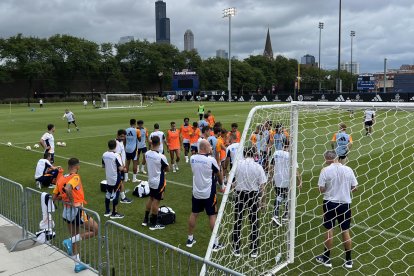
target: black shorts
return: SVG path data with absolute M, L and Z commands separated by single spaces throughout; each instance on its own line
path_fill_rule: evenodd
M 150 194 L 149 194 L 151 198 L 161 201 L 159 200 L 163 200 L 164 196 L 165 189 L 166 187 L 166 183 L 164 183 L 164 185 L 157 189 L 150 188 Z
M 215 215 L 217 214 L 217 205 L 216 194 L 213 195 L 209 197 L 211 198 L 203 199 L 196 199 L 193 195 L 192 198 L 192 212 L 195 213 L 199 213 L 205 210 L 208 216 Z
M 287 188 L 275 187 L 276 195 L 276 196 L 280 197 L 279 196 L 283 198 L 283 199 L 287 199 L 289 190 L 289 188 Z
M 68 121 L 68 127 L 71 123 L 75 125 L 76 125 L 76 122 L 74 121 L 70 121 L 69 123 Z
M 65 206 L 63 210 L 63 220 L 69 224 L 80 225 L 81 225 L 88 221 L 89 217 L 84 210 L 74 207 L 67 207 Z
M 138 155 L 142 154 L 141 153 L 141 151 L 144 155 L 147 151 L 147 147 L 142 147 L 144 148 L 138 148 Z
M 366 121 L 364 122 L 365 126 L 372 126 L 373 125 L 373 121 Z
M 343 160 L 347 158 L 347 154 L 339 156 L 338 155 L 338 160 Z
M 190 143 L 183 143 L 183 146 L 185 150 L 189 151 L 190 147 Z
M 135 147 L 135 150 L 131 153 L 126 152 L 126 159 L 128 160 L 132 160 L 136 161 L 137 159 L 137 150 Z
M 196 146 L 191 146 L 191 151 L 197 153 L 198 153 L 198 147 Z
M 323 224 L 325 228 L 329 230 L 330 229 L 334 228 L 335 224 L 335 221 L 337 221 L 340 227 L 343 231 L 350 229 L 351 223 L 351 213 L 350 204 L 348 204 L 336 203 L 324 200 L 323 204 L 324 220 Z

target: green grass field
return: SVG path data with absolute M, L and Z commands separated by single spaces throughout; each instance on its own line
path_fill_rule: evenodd
M 322 199 L 317 190 L 317 182 L 323 161 L 322 153 L 329 147 L 329 142 L 339 122 L 345 121 L 354 140 L 348 165 L 354 169 L 360 186 L 353 200 L 353 216 L 356 226 L 352 229 L 353 235 L 355 264 L 351 274 L 414 274 L 414 236 L 413 232 L 414 188 L 413 160 L 414 128 L 413 112 L 394 112 L 377 111 L 378 119 L 373 137 L 365 137 L 362 127 L 362 111 L 356 111 L 355 118 L 350 119 L 346 110 L 316 110 L 302 112 L 299 118 L 298 151 L 298 162 L 303 178 L 303 187 L 297 198 L 297 205 L 295 262 L 282 271 L 292 275 L 305 274 L 324 274 L 343 275 L 350 273 L 341 267 L 343 254 L 339 236 L 335 240 L 335 248 L 332 253 L 334 269 L 330 270 L 315 264 L 312 258 L 322 251 L 321 203 Z M 56 147 L 55 164 L 66 167 L 67 158 L 76 157 L 82 161 L 80 173 L 86 193 L 87 208 L 97 211 L 104 223 L 104 195 L 100 190 L 99 183 L 106 177 L 101 165 L 101 156 L 106 150 L 107 140 L 115 138 L 117 129 L 129 127 L 129 118 L 142 119 L 150 132 L 154 123 L 159 123 L 162 130 L 167 131 L 171 120 L 181 124 L 184 117 L 190 117 L 191 121 L 198 119 L 196 113 L 197 103 L 156 103 L 150 107 L 139 109 L 84 109 L 80 102 L 48 104 L 42 110 L 36 106 L 34 110 L 23 105 L 0 105 L 0 175 L 29 187 L 34 187 L 34 172 L 37 161 L 42 155 L 41 151 L 28 151 L 23 148 L 28 145 L 32 146 L 38 142 L 48 123 L 54 123 L 56 127 L 55 141 L 66 141 L 67 147 Z M 146 199 L 135 198 L 132 204 L 121 204 L 118 210 L 126 216 L 117 222 L 200 256 L 204 256 L 211 234 L 208 227 L 207 216 L 203 215 L 199 217 L 195 234 L 198 243 L 191 249 L 185 247 L 187 236 L 187 221 L 191 208 L 191 195 L 192 175 L 189 165 L 184 163 L 183 154 L 179 173 L 167 173 L 167 188 L 163 204 L 172 207 L 177 214 L 177 222 L 162 231 L 151 231 L 141 226 Z M 251 105 L 246 103 L 206 103 L 206 110 L 211 109 L 217 120 L 229 129 L 231 123 L 238 122 L 241 132 Z M 65 108 L 70 108 L 75 114 L 80 131 L 66 132 L 66 121 L 60 120 Z M 269 254 L 253 262 L 246 256 L 242 257 L 243 262 L 234 258 L 230 262 L 240 265 L 261 266 L 261 261 L 275 257 Z M 263 242 L 270 252 L 279 242 L 271 236 L 274 231 L 266 226 L 260 231 L 267 231 L 266 237 L 270 242 Z M 273 117 L 288 121 L 289 115 L 282 114 Z M 273 190 L 269 189 L 269 205 L 274 199 Z M 225 215 L 230 227 L 232 212 Z M 132 191 L 134 184 L 128 182 L 125 187 Z M 5 146 L 8 141 L 13 142 L 13 147 Z M 139 179 L 146 179 L 145 175 L 139 175 Z M 261 119 L 270 114 L 263 113 Z

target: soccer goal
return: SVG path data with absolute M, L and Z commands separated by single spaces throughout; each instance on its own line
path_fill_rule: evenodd
M 239 254 L 234 251 L 234 232 L 237 214 L 235 210 L 237 199 L 233 185 L 227 185 L 221 202 L 216 223 L 205 258 L 246 275 L 271 275 L 275 274 L 292 275 L 322 274 L 329 275 L 350 275 L 354 273 L 365 275 L 399 275 L 414 274 L 414 235 L 413 231 L 414 211 L 414 104 L 399 103 L 325 102 L 291 102 L 291 103 L 254 107 L 248 115 L 236 159 L 242 158 L 244 150 L 255 150 L 255 158 L 264 168 L 267 174 L 267 181 L 263 189 L 262 205 L 258 212 L 258 246 L 257 257 L 252 255 L 252 245 L 251 241 L 252 227 L 249 220 L 249 208 L 245 207 L 241 224 Z M 323 253 L 325 229 L 322 224 L 324 215 L 322 207 L 323 198 L 318 189 L 318 179 L 324 164 L 324 151 L 332 149 L 331 142 L 334 133 L 338 133 L 340 122 L 346 125 L 346 132 L 352 136 L 353 142 L 345 160 L 347 166 L 353 169 L 358 182 L 358 189 L 353 193 L 351 206 L 352 214 L 351 231 L 353 268 L 344 269 L 345 252 L 343 248 L 340 228 L 336 225 L 334 231 L 334 246 L 330 254 L 332 269 L 315 262 L 315 257 Z M 286 196 L 277 196 L 273 182 L 274 172 L 280 170 L 284 171 L 288 180 Z M 285 144 L 288 158 L 285 165 L 271 160 Z M 366 130 L 364 123 L 367 109 L 375 114 L 371 132 Z M 226 247 L 214 253 L 212 247 L 216 238 Z M 228 183 L 232 183 L 237 167 L 237 160 L 230 173 Z M 298 173 L 302 179 L 302 188 L 298 188 Z M 252 134 L 256 135 L 256 140 L 251 139 Z M 278 223 L 272 218 L 278 216 Z M 201 274 L 209 273 L 203 269 Z
M 118 94 L 108 94 L 104 95 L 104 97 L 105 101 L 101 101 L 106 104 L 102 104 L 102 108 L 127 108 L 146 107 L 144 106 L 143 105 L 143 98 L 142 94 L 131 94 L 122 93 Z

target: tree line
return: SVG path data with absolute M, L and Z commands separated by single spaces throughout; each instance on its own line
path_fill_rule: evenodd
M 104 92 L 128 91 L 141 92 L 160 89 L 171 90 L 172 73 L 184 69 L 196 71 L 200 80 L 200 90 L 227 90 L 228 66 L 228 60 L 220 58 L 208 58 L 203 60 L 196 51 L 179 51 L 174 45 L 151 43 L 145 40 L 137 40 L 122 44 L 105 43 L 99 44 L 85 39 L 67 35 L 58 34 L 48 38 L 26 37 L 21 34 L 7 38 L 0 38 L 0 83 L 13 82 L 16 77 L 27 82 L 27 94 L 29 98 L 34 89 L 33 84 L 41 80 L 44 91 L 59 91 L 68 96 L 73 90 L 73 84 L 81 79 L 86 84 L 85 91 L 92 91 L 98 82 Z M 232 92 L 240 94 L 250 92 L 268 93 L 290 92 L 294 91 L 298 73 L 298 60 L 278 55 L 272 60 L 260 55 L 255 55 L 242 60 L 232 59 Z M 335 90 L 336 71 L 323 70 L 319 72 L 318 68 L 301 67 L 301 90 L 318 90 L 320 80 L 324 90 Z M 351 88 L 351 81 L 355 81 L 349 73 L 342 71 L 341 75 L 344 91 Z

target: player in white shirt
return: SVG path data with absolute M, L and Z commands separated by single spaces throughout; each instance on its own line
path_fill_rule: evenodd
M 43 108 L 43 100 L 41 99 L 39 99 L 39 107 L 42 108 Z
M 92 102 L 94 108 L 96 108 L 96 101 L 94 99 Z
M 351 193 L 355 191 L 357 187 L 357 181 L 353 171 L 350 167 L 343 165 L 339 163 L 335 151 L 331 150 L 324 153 L 325 162 L 328 166 L 322 169 L 319 179 L 318 184 L 320 192 L 323 194 L 323 225 L 326 229 L 324 241 L 324 250 L 322 255 L 316 257 L 316 261 L 327 267 L 332 267 L 330 259 L 330 252 L 333 247 L 333 242 L 335 222 L 337 221 L 341 229 L 341 233 L 345 251 L 345 257 L 344 268 L 352 268 L 353 264 L 352 258 L 351 256 L 352 244 L 350 233 L 351 221 L 351 210 L 350 205 L 352 201 Z
M 158 214 L 159 203 L 164 197 L 166 185 L 165 172 L 169 172 L 169 165 L 167 159 L 164 154 L 161 153 L 160 148 L 160 137 L 154 134 L 151 138 L 151 150 L 147 151 L 145 154 L 148 172 L 148 181 L 150 189 L 150 196 L 147 202 L 145 212 L 144 220 L 141 226 L 147 226 L 149 222 L 149 230 L 155 230 L 164 229 L 165 226 L 157 222 Z
M 254 258 L 258 258 L 259 228 L 259 221 L 258 216 L 260 207 L 265 206 L 264 201 L 264 189 L 267 179 L 265 172 L 262 166 L 255 162 L 253 158 L 255 154 L 255 148 L 246 148 L 244 151 L 244 158 L 238 161 L 235 176 L 235 197 L 234 218 L 235 218 L 233 230 L 233 256 L 240 257 L 240 238 L 242 230 L 242 223 L 245 210 L 247 210 L 251 227 L 250 234 L 250 251 L 251 249 L 250 257 Z M 229 139 L 236 141 L 233 137 Z
M 282 217 L 282 221 L 288 221 L 288 199 L 290 184 L 290 168 L 291 170 L 290 157 L 289 147 L 286 141 L 283 150 L 276 150 L 273 155 L 271 162 L 271 171 L 270 176 L 273 172 L 273 182 L 276 192 L 276 197 L 273 217 L 272 218 L 273 223 L 277 226 L 281 226 L 282 224 L 279 218 L 280 216 L 280 206 L 284 203 L 284 208 Z M 295 167 L 296 167 L 297 185 L 299 190 L 302 186 L 302 180 L 300 172 L 298 168 L 298 164 L 296 162 Z
M 108 143 L 108 151 L 105 152 L 102 157 L 102 167 L 105 168 L 106 180 L 107 182 L 105 200 L 105 211 L 104 216 L 109 217 L 113 219 L 123 218 L 125 216 L 117 212 L 116 206 L 118 205 L 121 185 L 122 182 L 121 175 L 124 172 L 125 168 L 122 163 L 121 156 L 116 152 L 116 148 L 117 144 L 115 140 L 109 140 Z M 109 206 L 112 200 L 113 206 L 112 213 Z
M 104 98 L 102 98 L 102 107 L 105 108 L 106 106 L 106 99 Z
M 74 124 L 74 127 L 75 125 L 77 131 L 79 131 L 79 129 L 77 125 L 75 120 L 75 116 L 73 112 L 68 109 L 65 109 L 65 113 L 63 115 L 62 119 L 64 119 L 66 118 L 68 124 L 67 128 L 68 127 L 67 131 L 70 132 L 70 124 Z
M 86 99 L 83 101 L 83 105 L 86 110 L 87 106 L 88 103 Z
M 230 141 L 229 139 L 230 144 L 226 149 L 226 159 L 224 168 L 225 168 L 226 171 L 228 167 L 231 171 L 231 169 L 236 157 L 237 150 L 239 146 L 239 143 L 235 142 L 237 141 L 237 137 L 235 133 L 231 133 L 230 136 Z
M 38 161 L 35 172 L 35 176 L 36 184 L 37 188 L 42 189 L 40 188 L 45 187 L 54 188 L 55 186 L 56 178 L 58 174 L 59 170 L 59 167 L 54 167 L 50 162 L 51 158 L 51 154 L 49 152 L 45 152 L 47 153 L 44 153 L 44 157 Z
M 120 129 L 117 133 L 116 146 L 115 152 L 121 156 L 122 166 L 125 166 L 126 162 L 126 155 L 124 143 L 125 143 L 126 136 L 126 132 L 124 129 Z M 132 203 L 132 200 L 128 199 L 125 194 L 125 187 L 124 180 L 125 172 L 121 172 L 121 180 L 122 180 L 121 184 L 120 195 L 121 199 L 120 202 L 123 203 L 128 203 L 126 204 Z
M 164 154 L 164 149 L 163 145 L 167 143 L 166 140 L 166 138 L 164 132 L 160 131 L 159 128 L 160 128 L 158 123 L 157 123 L 155 124 L 154 125 L 154 131 L 150 134 L 149 138 L 149 142 L 150 146 L 151 146 L 152 137 L 157 136 L 158 136 L 160 140 L 159 151 L 160 153 Z
M 48 124 L 47 127 L 47 132 L 44 133 L 40 140 L 40 142 L 41 146 L 45 149 L 45 153 L 49 152 L 51 154 L 51 158 L 50 161 L 53 165 L 54 161 L 54 156 L 55 150 L 54 137 L 53 135 L 55 131 L 55 128 L 53 124 Z
M 364 125 L 366 132 L 366 136 L 370 136 L 372 133 L 372 127 L 374 123 L 375 125 L 375 111 L 371 110 L 372 109 L 368 109 L 364 111 Z
M 126 168 L 127 170 L 124 176 L 124 179 L 126 183 L 128 180 L 128 172 L 131 161 L 132 159 L 133 169 L 133 175 L 132 182 L 138 182 L 137 175 L 138 169 L 137 144 L 140 138 L 141 133 L 139 129 L 136 128 L 136 120 L 134 119 L 130 119 L 130 127 L 126 129 L 126 140 L 125 144 L 126 160 Z
M 190 161 L 191 167 L 193 174 L 192 206 L 192 211 L 189 218 L 189 224 L 188 239 L 186 245 L 188 247 L 192 247 L 196 242 L 196 241 L 193 235 L 198 215 L 205 210 L 207 215 L 209 216 L 209 221 L 210 229 L 213 230 L 216 221 L 217 215 L 216 181 L 216 178 L 221 186 L 222 184 L 222 177 L 219 172 L 220 168 L 215 158 L 211 157 L 211 146 L 207 140 L 202 140 L 199 145 L 200 149 L 199 153 L 191 156 Z M 217 237 L 212 249 L 215 252 L 223 248 L 223 245 L 219 244 Z
M 201 135 L 198 140 L 197 143 L 197 153 L 199 150 L 199 145 L 202 140 L 207 140 L 210 136 L 210 132 L 211 130 L 209 126 L 204 126 L 201 130 Z

